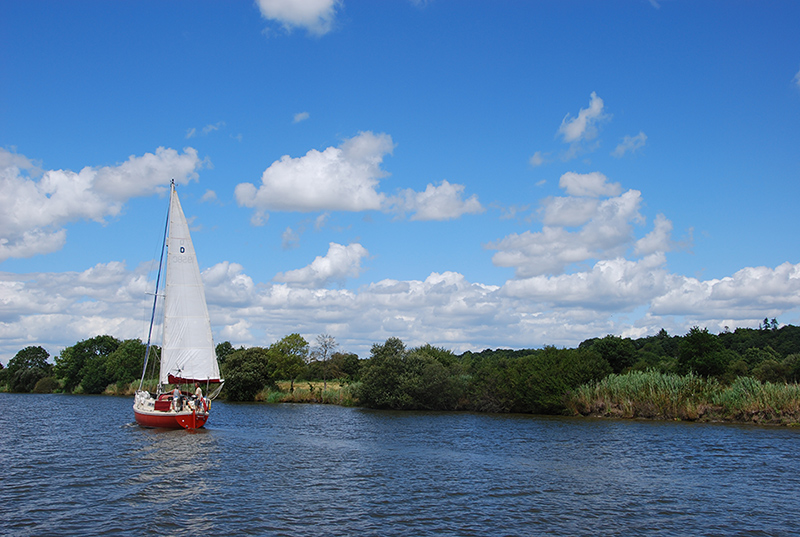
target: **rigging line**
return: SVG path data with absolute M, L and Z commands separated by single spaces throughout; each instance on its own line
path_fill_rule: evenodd
M 153 306 L 148 334 L 145 357 L 142 376 L 140 382 L 139 389 L 141 391 L 145 375 L 151 347 L 151 339 L 154 322 L 158 292 L 162 270 L 164 254 L 166 246 L 166 240 L 169 227 L 174 188 L 174 179 L 172 179 L 170 187 L 170 202 L 168 208 L 164 236 L 162 244 L 161 252 L 154 295 Z

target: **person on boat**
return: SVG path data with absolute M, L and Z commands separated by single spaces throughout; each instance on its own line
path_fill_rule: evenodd
M 195 410 L 203 410 L 204 407 L 203 402 L 203 394 L 200 385 L 196 381 L 195 386 L 196 387 L 194 397 L 195 395 Z
M 182 397 L 180 389 L 178 384 L 175 383 L 173 393 L 173 410 L 177 412 L 182 409 L 182 403 L 181 399 Z

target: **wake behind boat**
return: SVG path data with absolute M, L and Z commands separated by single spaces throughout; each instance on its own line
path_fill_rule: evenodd
M 173 180 L 171 184 L 169 211 L 158 276 L 142 377 L 139 388 L 136 393 L 133 407 L 137 423 L 146 427 L 196 429 L 204 426 L 209 416 L 210 402 L 219 392 L 223 383 L 217 362 L 204 290 L 197 260 L 189 232 L 189 227 L 178 198 Z M 167 255 L 164 294 L 163 334 L 158 385 L 154 393 L 143 389 L 150 354 L 154 348 L 151 343 L 164 251 Z M 203 398 L 202 387 L 207 394 L 212 384 L 216 388 L 211 396 Z M 181 389 L 181 385 L 192 386 L 192 391 Z

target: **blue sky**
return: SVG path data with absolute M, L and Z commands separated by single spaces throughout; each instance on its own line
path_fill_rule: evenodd
M 101 334 L 144 338 L 170 178 L 175 178 L 200 260 L 216 342 L 265 346 L 295 331 L 313 343 L 318 334 L 331 334 L 343 349 L 367 358 L 371 345 L 397 335 L 409 346 L 429 343 L 456 351 L 576 345 L 587 338 L 612 334 L 639 338 L 664 329 L 682 335 L 691 327 L 755 327 L 765 316 L 786 324 L 800 324 L 800 256 L 797 235 L 800 219 L 800 6 L 797 2 L 579 1 L 506 2 L 437 0 L 269 0 L 233 2 L 17 2 L 0 0 L 0 184 L 0 362 L 29 345 L 42 345 L 54 356 L 65 346 Z

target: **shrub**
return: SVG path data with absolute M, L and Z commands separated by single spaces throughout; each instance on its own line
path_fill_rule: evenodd
M 60 388 L 60 383 L 53 377 L 49 376 L 40 379 L 36 384 L 33 389 L 33 393 L 52 393 Z

